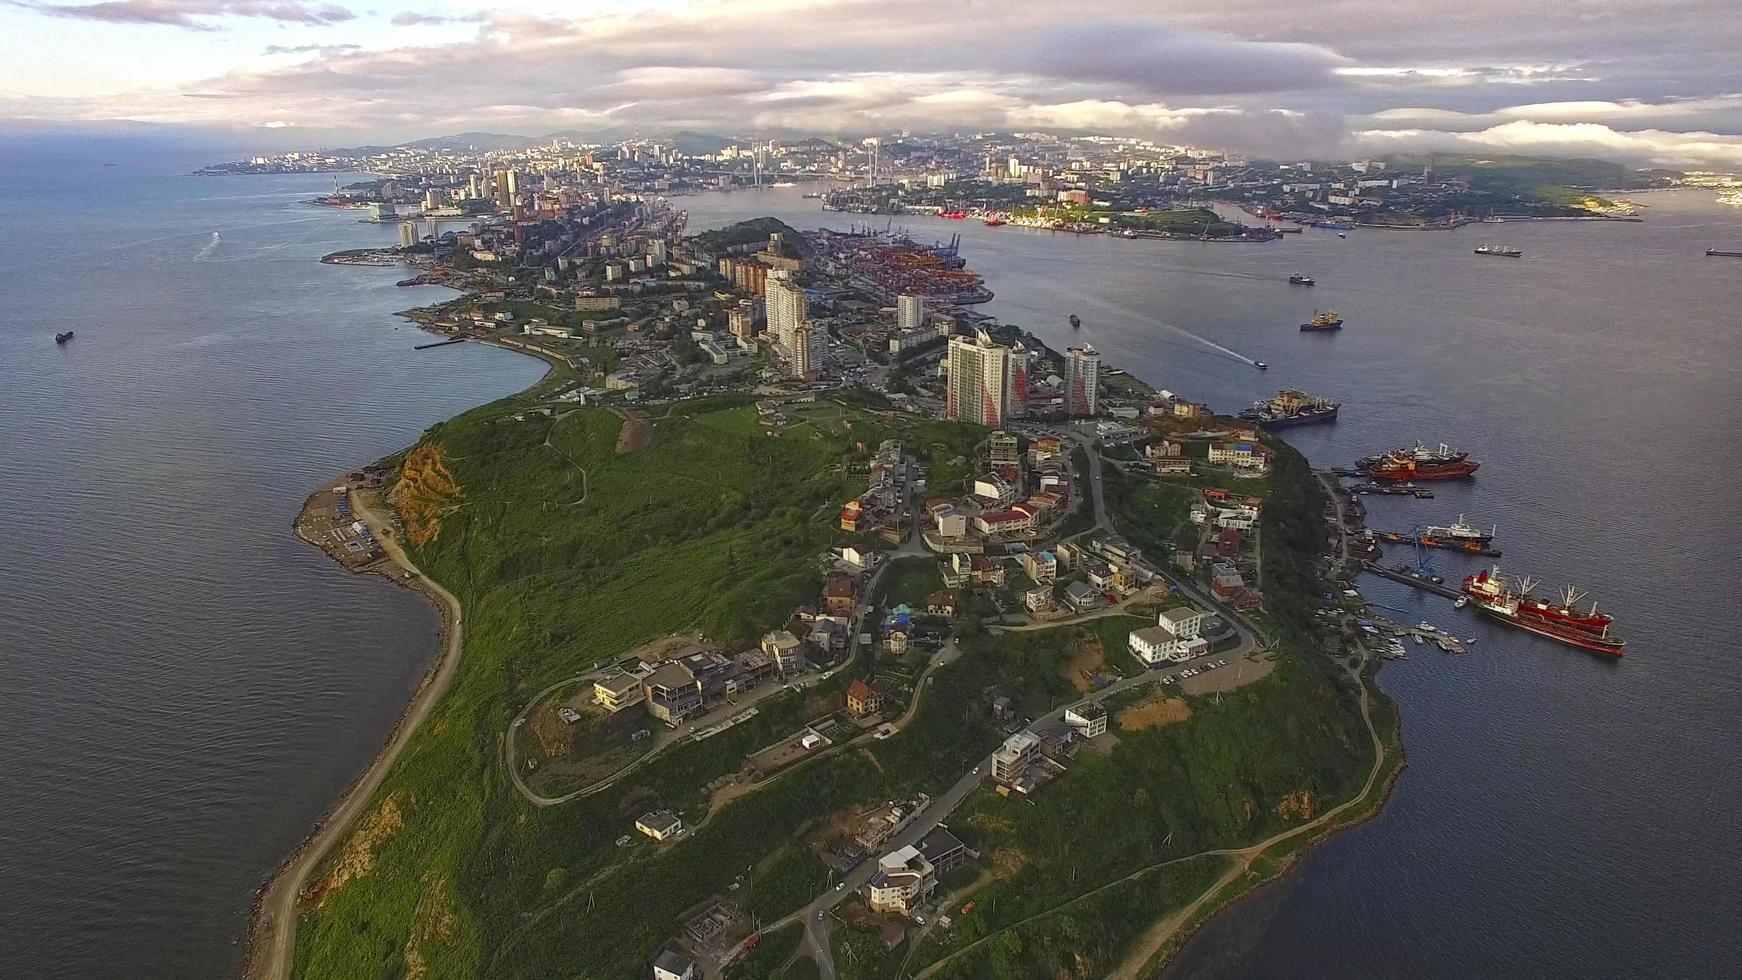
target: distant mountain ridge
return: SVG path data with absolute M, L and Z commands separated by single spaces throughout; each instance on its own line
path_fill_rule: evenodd
M 466 132 L 393 144 L 333 148 L 325 152 L 347 156 L 370 156 L 401 149 L 471 151 L 520 150 L 561 139 L 575 142 L 608 144 L 631 138 L 636 131 L 626 127 L 588 132 L 569 130 L 555 132 L 538 137 L 481 132 Z M 713 134 L 690 131 L 681 131 L 669 134 L 644 134 L 646 138 L 672 143 L 679 152 L 690 154 L 716 153 L 732 145 L 742 145 L 743 141 Z

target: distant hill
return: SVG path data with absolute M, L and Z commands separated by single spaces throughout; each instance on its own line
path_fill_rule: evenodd
M 1430 163 L 1442 175 L 1463 177 L 1480 186 L 1526 190 L 1541 187 L 1560 187 L 1584 189 L 1635 189 L 1662 185 L 1664 178 L 1619 163 L 1591 158 L 1553 158 L 1517 156 L 1436 155 L 1392 157 L 1386 162 L 1391 166 L 1416 170 Z
M 761 217 L 744 221 L 716 230 L 706 232 L 693 236 L 693 240 L 702 250 L 723 250 L 730 247 L 765 242 L 775 233 L 781 234 L 784 252 L 794 257 L 805 258 L 809 256 L 809 247 L 799 232 L 779 219 L 772 217 Z

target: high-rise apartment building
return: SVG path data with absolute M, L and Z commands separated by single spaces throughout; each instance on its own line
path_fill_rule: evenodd
M 778 343 L 788 351 L 792 351 L 795 333 L 804 325 L 808 312 L 808 304 L 803 290 L 796 284 L 791 273 L 785 270 L 772 270 L 767 275 L 765 287 L 767 319 L 768 329 Z
M 898 300 L 897 311 L 897 329 L 902 332 L 917 330 L 924 324 L 926 312 L 923 298 L 917 295 L 901 295 Z
M 996 344 L 984 330 L 974 338 L 952 337 L 949 344 L 946 414 L 950 420 L 977 423 L 995 427 L 1002 425 L 1006 419 L 1023 415 L 1026 411 L 1028 378 L 1025 352 Z
M 789 366 L 790 372 L 794 377 L 813 379 L 821 372 L 823 355 L 827 342 L 827 332 L 821 325 L 806 322 L 793 332 L 793 340 L 788 349 L 790 353 Z
M 1074 416 L 1094 416 L 1098 408 L 1098 385 L 1101 357 L 1092 346 L 1071 347 L 1067 352 L 1065 367 L 1064 407 L 1067 414 Z

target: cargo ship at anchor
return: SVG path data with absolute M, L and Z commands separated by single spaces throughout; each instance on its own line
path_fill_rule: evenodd
M 1467 458 L 1468 454 L 1442 443 L 1436 448 L 1429 448 L 1418 444 L 1412 449 L 1396 450 L 1360 461 L 1356 468 L 1365 472 L 1369 479 L 1376 482 L 1435 481 L 1469 478 L 1480 468 L 1480 463 Z
M 1238 417 L 1266 429 L 1280 428 L 1310 423 L 1335 421 L 1341 404 L 1296 390 L 1282 390 L 1273 398 L 1257 402 L 1251 407 L 1240 412 Z
M 1612 617 L 1599 612 L 1594 601 L 1586 611 L 1578 610 L 1578 603 L 1586 595 L 1569 586 L 1563 590 L 1558 602 L 1546 602 L 1531 595 L 1536 583 L 1527 577 L 1520 579 L 1516 591 L 1508 586 L 1495 567 L 1464 579 L 1459 604 L 1473 603 L 1477 609 L 1509 625 L 1585 650 L 1620 657 L 1624 655 L 1625 641 L 1610 634 Z

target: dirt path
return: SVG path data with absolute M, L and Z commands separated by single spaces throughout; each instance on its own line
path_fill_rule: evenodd
M 359 493 L 351 501 L 356 516 L 367 523 L 391 561 L 389 577 L 429 595 L 443 612 L 445 642 L 439 661 L 425 678 L 405 710 L 386 745 L 316 828 L 263 888 L 256 903 L 244 976 L 249 980 L 287 980 L 292 975 L 299 896 L 309 875 L 335 845 L 344 840 L 359 817 L 363 815 L 392 764 L 451 684 L 461 656 L 463 637 L 461 605 L 455 596 L 422 574 L 391 535 L 391 522 Z M 410 583 L 402 577 L 406 569 L 416 576 Z
M 1364 657 L 1350 673 L 1361 687 L 1360 709 L 1375 755 L 1374 763 L 1360 792 L 1308 823 L 1279 833 L 1264 841 L 1246 848 L 1219 852 L 1235 859 L 1227 873 L 1189 905 L 1153 926 L 1119 968 L 1109 974 L 1109 980 L 1136 980 L 1143 975 L 1148 964 L 1194 919 L 1197 913 L 1249 870 L 1254 861 L 1274 845 L 1333 824 L 1339 816 L 1368 799 L 1385 767 L 1387 756 L 1383 742 L 1371 719 L 1369 691 L 1359 674 L 1366 662 Z

